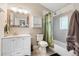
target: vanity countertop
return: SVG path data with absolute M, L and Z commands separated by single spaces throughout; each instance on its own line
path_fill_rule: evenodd
M 14 37 L 12 38 L 17 37 L 24 37 L 22 36 L 26 37 L 25 36 L 31 37 L 31 35 L 29 34 L 21 34 L 19 35 L 12 35 L 2 37 L 4 38 L 10 38 Z

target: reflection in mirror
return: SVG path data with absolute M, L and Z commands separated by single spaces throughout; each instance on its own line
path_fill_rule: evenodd
M 9 9 L 8 12 L 8 18 L 9 16 L 8 20 L 7 24 L 8 22 L 10 26 L 13 27 L 29 27 L 29 17 L 30 13 L 23 13 L 25 12 L 22 13 L 18 11 L 18 10 L 22 10 L 20 9 L 19 8 L 16 13 L 15 11 Z M 25 11 L 26 12 L 23 8 L 22 11 Z

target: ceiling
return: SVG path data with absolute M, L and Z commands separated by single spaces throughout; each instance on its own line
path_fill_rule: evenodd
M 62 8 L 67 5 L 69 4 L 67 3 L 41 3 L 41 5 L 42 5 L 50 10 L 55 11 L 56 11 Z

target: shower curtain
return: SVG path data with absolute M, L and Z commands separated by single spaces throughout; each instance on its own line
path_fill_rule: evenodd
M 51 12 L 47 13 L 47 14 L 43 16 L 43 18 L 42 23 L 43 21 L 42 25 L 43 29 L 43 35 L 44 33 L 43 37 L 43 40 L 46 41 L 47 41 L 48 45 L 48 47 L 53 47 L 53 40 L 51 27 Z

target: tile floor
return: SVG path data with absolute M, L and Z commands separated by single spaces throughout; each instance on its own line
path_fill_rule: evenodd
M 55 53 L 53 50 L 53 48 L 47 48 L 46 51 L 47 49 L 46 53 L 42 51 L 40 51 L 37 49 L 32 52 L 32 56 L 49 56 Z

